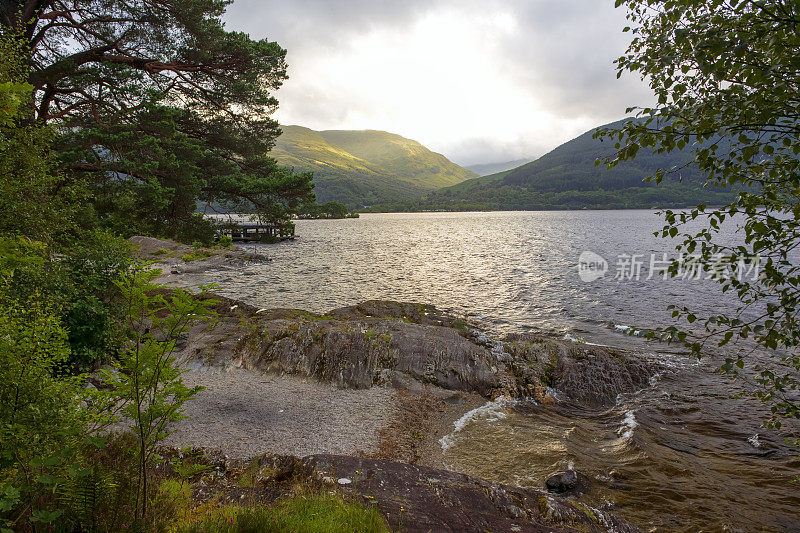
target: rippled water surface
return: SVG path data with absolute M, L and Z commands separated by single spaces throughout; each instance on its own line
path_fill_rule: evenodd
M 800 464 L 779 436 L 759 426 L 765 412 L 753 401 L 731 399 L 740 389 L 718 373 L 719 362 L 712 357 L 700 364 L 674 349 L 651 345 L 622 333 L 625 327 L 653 327 L 671 323 L 667 306 L 673 302 L 707 312 L 731 309 L 735 301 L 721 296 L 713 282 L 647 279 L 651 255 L 671 254 L 674 243 L 651 235 L 663 225 L 653 211 L 583 211 L 573 212 L 384 214 L 334 221 L 297 221 L 297 240 L 260 248 L 271 260 L 236 273 L 211 274 L 225 292 L 266 307 L 295 307 L 321 312 L 371 298 L 427 302 L 475 317 L 497 332 L 531 330 L 605 344 L 623 346 L 667 364 L 669 368 L 646 390 L 620 399 L 611 409 L 590 411 L 565 401 L 552 407 L 522 402 L 511 405 L 492 405 L 467 417 L 447 441 L 446 459 L 453 468 L 494 480 L 540 488 L 549 473 L 572 466 L 592 479 L 592 489 L 579 499 L 583 505 L 608 508 L 649 531 L 800 531 L 800 487 L 789 480 L 800 472 Z M 605 279 L 583 284 L 577 273 L 578 256 L 590 250 L 607 259 L 610 269 Z M 640 280 L 614 280 L 619 255 L 643 255 Z M 723 238 L 736 239 L 731 225 Z

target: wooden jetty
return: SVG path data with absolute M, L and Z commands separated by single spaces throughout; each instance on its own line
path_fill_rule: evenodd
M 295 223 L 277 224 L 250 222 L 236 223 L 219 229 L 221 233 L 229 237 L 235 242 L 277 242 L 285 240 L 294 239 L 295 233 Z

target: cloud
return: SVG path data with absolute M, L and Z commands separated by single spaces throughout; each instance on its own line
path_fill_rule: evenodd
M 383 1 L 293 0 L 237 0 L 227 14 L 228 28 L 246 31 L 254 37 L 276 40 L 287 49 L 291 77 L 277 95 L 282 104 L 277 116 L 282 123 L 303 125 L 316 129 L 383 129 L 415 139 L 462 164 L 507 160 L 539 155 L 593 127 L 622 117 L 627 106 L 651 102 L 648 89 L 641 81 L 625 77 L 618 81 L 612 61 L 626 50 L 627 34 L 621 33 L 625 13 L 613 8 L 613 2 L 593 0 L 497 0 L 491 3 L 472 0 Z

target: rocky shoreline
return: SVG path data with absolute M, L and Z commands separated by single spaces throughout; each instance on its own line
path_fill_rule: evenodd
M 495 340 L 473 324 L 424 304 L 372 301 L 319 314 L 293 309 L 262 309 L 222 296 L 208 295 L 215 300 L 216 322 L 194 327 L 179 344 L 178 362 L 188 369 L 186 382 L 207 387 L 188 407 L 189 418 L 176 425 L 169 444 L 217 450 L 231 460 L 262 461 L 277 454 L 305 457 L 301 462 L 323 478 L 322 470 L 372 472 L 338 488 L 375 501 L 393 526 L 409 530 L 582 531 L 637 531 L 632 525 L 598 510 L 577 507 L 567 500 L 542 492 L 503 486 L 447 471 L 440 440 L 453 431 L 453 422 L 490 400 L 528 398 L 540 403 L 555 402 L 554 395 L 580 404 L 611 405 L 618 394 L 641 390 L 658 369 L 629 354 L 614 349 L 528 335 L 512 335 Z M 258 258 L 240 250 L 216 251 L 199 260 L 183 261 L 189 252 L 174 243 L 133 237 L 141 257 L 153 260 L 155 251 L 163 266 L 162 282 L 172 286 L 191 286 L 196 281 L 189 274 L 209 269 L 233 269 Z M 408 511 L 402 524 L 393 518 L 399 505 Z M 422 497 L 426 490 L 433 491 L 436 498 Z

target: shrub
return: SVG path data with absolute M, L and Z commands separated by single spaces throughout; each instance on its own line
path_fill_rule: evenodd
M 124 307 L 127 311 L 123 324 L 126 341 L 124 350 L 120 352 L 114 371 L 104 370 L 102 374 L 105 382 L 112 390 L 111 397 L 120 414 L 132 423 L 132 428 L 137 437 L 135 460 L 137 464 L 137 492 L 133 504 L 135 518 L 146 518 L 149 504 L 149 468 L 159 459 L 155 452 L 156 445 L 169 434 L 168 425 L 184 418 L 182 407 L 185 402 L 193 397 L 202 387 L 189 388 L 181 380 L 183 371 L 175 367 L 173 355 L 177 338 L 188 330 L 193 322 L 210 319 L 213 313 L 209 308 L 219 302 L 210 299 L 200 300 L 183 290 L 177 289 L 170 294 L 164 294 L 160 285 L 153 283 L 160 271 L 137 266 L 129 270 L 116 284 L 121 294 Z

